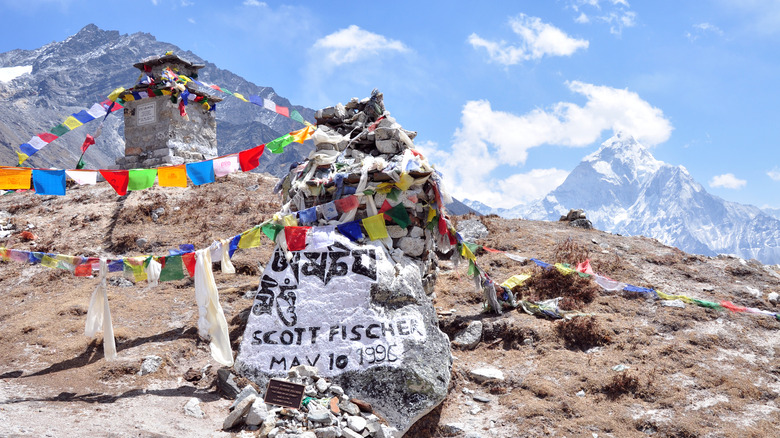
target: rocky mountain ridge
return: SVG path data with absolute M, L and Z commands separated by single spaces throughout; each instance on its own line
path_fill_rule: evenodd
M 0 163 L 13 166 L 17 160 L 15 150 L 33 135 L 47 131 L 61 122 L 69 115 L 104 99 L 116 87 L 129 87 L 136 82 L 139 72 L 131 65 L 146 57 L 171 51 L 193 62 L 205 64 L 199 79 L 249 96 L 254 94 L 299 111 L 305 119 L 313 121 L 313 110 L 292 104 L 269 87 L 258 86 L 227 70 L 220 69 L 190 52 L 168 43 L 159 41 L 149 33 L 120 34 L 116 31 L 103 30 L 91 23 L 63 42 L 54 42 L 33 50 L 14 50 L 0 54 L 0 68 L 31 66 L 32 71 L 0 84 Z M 217 107 L 217 139 L 219 154 L 232 153 L 262 144 L 302 126 L 298 122 L 226 95 L 221 95 L 224 99 Z M 87 133 L 93 133 L 99 122 L 94 121 L 54 141 L 28 160 L 28 166 L 73 168 L 78 160 L 81 145 Z M 115 159 L 124 153 L 123 118 L 119 113 L 108 117 L 102 135 L 84 157 L 88 168 L 105 168 L 114 164 Z M 279 175 L 286 174 L 290 163 L 298 161 L 314 148 L 309 144 L 288 146 L 285 154 L 263 154 L 258 171 Z

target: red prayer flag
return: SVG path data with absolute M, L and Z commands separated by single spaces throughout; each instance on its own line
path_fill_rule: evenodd
M 277 113 L 286 117 L 289 117 L 289 109 L 286 107 L 281 106 L 277 105 L 276 107 L 276 111 Z
M 378 213 L 383 213 L 386 211 L 391 209 L 392 207 L 387 200 L 384 200 L 384 201 Z M 385 213 L 384 218 L 386 220 L 391 220 L 391 217 Z
M 98 171 L 108 183 L 114 188 L 118 195 L 123 196 L 127 194 L 127 188 L 129 180 L 129 170 L 102 170 L 102 169 Z
M 446 222 L 443 217 L 444 216 L 439 216 L 438 226 L 438 230 L 441 235 L 447 235 L 448 231 Z
M 360 204 L 356 195 L 351 195 L 346 197 L 335 200 L 334 202 L 339 212 L 343 213 L 348 212 L 356 208 Z
M 185 106 L 183 100 L 180 100 L 178 106 L 181 117 L 187 117 L 187 114 Z
M 290 251 L 300 251 L 305 249 L 306 245 L 306 240 L 307 232 L 312 227 L 304 226 L 286 226 L 285 229 L 285 235 L 287 246 Z
M 486 251 L 494 253 L 504 253 L 504 251 L 499 250 L 483 246 L 482 248 Z
M 93 136 L 89 134 L 87 134 L 81 148 L 82 152 L 82 154 L 85 153 L 89 146 L 95 144 L 95 141 Z
M 58 137 L 59 136 L 49 133 L 41 133 L 36 135 L 42 140 L 47 143 L 49 143 L 57 139 Z
M 193 277 L 195 272 L 196 261 L 194 252 L 182 254 L 182 261 L 186 268 L 190 277 Z
M 259 157 L 263 154 L 265 145 L 259 145 L 259 146 L 243 151 L 239 152 L 239 163 L 242 171 L 246 172 L 258 167 L 259 163 Z
M 732 303 L 733 302 L 727 301 L 721 301 L 720 304 L 723 307 L 734 312 L 746 312 L 747 308 L 745 307 L 737 306 Z

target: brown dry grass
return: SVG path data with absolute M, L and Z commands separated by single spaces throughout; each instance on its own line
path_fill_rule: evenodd
M 476 318 L 484 322 L 483 339 L 475 351 L 454 350 L 452 390 L 439 409 L 422 423 L 419 436 L 443 436 L 444 424 L 461 422 L 482 435 L 509 436 L 692 437 L 773 436 L 780 421 L 780 323 L 767 317 L 726 313 L 689 305 L 683 309 L 664 307 L 642 295 L 604 293 L 588 279 L 535 268 L 533 264 L 516 262 L 500 254 L 479 254 L 479 263 L 499 283 L 515 273 L 533 273 L 532 281 L 518 290 L 528 300 L 567 296 L 567 306 L 592 315 L 567 321 L 550 321 L 512 310 L 499 316 L 482 313 L 482 299 L 462 265 L 455 271 L 450 262 L 442 262 L 434 304 L 438 310 L 456 310 L 452 315 L 440 319 L 442 329 L 451 335 Z M 147 291 L 145 281 L 129 288 L 111 287 L 109 293 L 120 359 L 112 364 L 102 358 L 102 340 L 83 337 L 85 313 L 96 279 L 75 278 L 68 272 L 10 262 L 0 264 L 0 350 L 0 380 L 4 388 L 34 388 L 35 394 L 17 395 L 18 402 L 0 405 L 2 416 L 22 408 L 26 418 L 43 418 L 39 409 L 57 409 L 56 425 L 84 428 L 84 412 L 118 419 L 144 411 L 128 411 L 127 404 L 145 390 L 163 402 L 176 398 L 154 388 L 167 385 L 188 396 L 201 397 L 206 408 L 219 400 L 213 389 L 214 369 L 193 383 L 183 378 L 190 369 L 199 370 L 210 362 L 207 344 L 198 338 L 192 279 L 164 283 Z M 8 219 L 19 231 L 31 224 L 38 239 L 23 243 L 17 231 L 0 244 L 21 249 L 48 248 L 91 256 L 162 254 L 184 242 L 203 248 L 218 238 L 228 238 L 264 220 L 280 206 L 270 193 L 275 181 L 246 173 L 209 185 L 186 189 L 156 188 L 119 198 L 107 186 L 73 187 L 65 197 L 38 197 L 21 193 L 0 197 L 0 209 L 14 214 Z M 647 238 L 632 238 L 573 228 L 561 223 L 508 220 L 493 216 L 482 218 L 491 234 L 477 243 L 548 262 L 578 263 L 589 257 L 595 271 L 628 283 L 715 301 L 729 298 L 737 304 L 779 310 L 764 299 L 746 296 L 745 285 L 765 292 L 780 291 L 780 280 L 755 264 L 727 257 L 711 258 L 687 255 Z M 267 263 L 273 246 L 266 240 L 260 248 L 238 251 L 232 259 L 239 275 L 215 274 L 234 346 L 240 339 L 251 300 L 243 296 L 257 287 L 260 263 Z M 506 380 L 483 385 L 468 380 L 468 371 L 479 366 L 501 367 Z M 134 373 L 147 353 L 164 357 L 164 368 L 154 375 L 141 377 Z M 227 409 L 212 409 L 204 422 L 216 433 Z M 492 398 L 490 404 L 477 403 L 461 391 L 465 388 Z M 186 398 L 164 411 L 177 418 Z M 151 219 L 151 210 L 165 208 L 157 223 Z M 138 236 L 150 241 L 146 249 L 135 247 Z M 622 363 L 630 368 L 619 374 L 611 368 Z M 468 413 L 475 405 L 482 410 L 476 414 Z M 133 427 L 116 433 L 135 433 Z

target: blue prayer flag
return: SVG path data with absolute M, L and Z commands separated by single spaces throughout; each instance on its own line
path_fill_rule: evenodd
M 190 163 L 186 164 L 186 173 L 194 185 L 199 185 L 215 182 L 215 175 L 213 169 L 213 164 L 211 160 L 203 161 L 204 162 Z
M 33 186 L 37 194 L 42 195 L 65 195 L 66 190 L 65 189 L 65 170 L 56 170 L 34 169 L 33 168 L 32 173 Z
M 360 226 L 360 221 L 356 220 L 356 221 L 347 222 L 342 224 L 338 224 L 337 228 L 340 233 L 346 236 L 353 241 L 358 241 L 364 237 Z
M 316 207 L 313 207 L 303 210 L 297 212 L 299 222 L 305 225 L 309 225 L 317 221 Z
M 87 110 L 82 110 L 77 113 L 72 114 L 72 116 L 82 123 L 86 123 L 95 119 L 95 117 L 94 117 L 87 112 Z

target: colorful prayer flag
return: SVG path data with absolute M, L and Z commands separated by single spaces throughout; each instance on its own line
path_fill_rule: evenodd
M 214 182 L 215 178 L 212 160 L 208 160 L 206 161 L 186 164 L 186 170 L 187 174 L 194 185 L 200 185 Z
M 281 153 L 284 151 L 284 147 L 288 145 L 294 141 L 293 135 L 287 134 L 272 141 L 265 146 L 273 153 Z
M 365 228 L 368 235 L 371 240 L 376 240 L 385 238 L 389 237 L 385 223 L 384 215 L 380 212 L 379 214 L 372 216 L 366 218 L 362 220 L 363 227 Z
M 351 195 L 344 198 L 341 198 L 334 201 L 335 205 L 341 213 L 348 212 L 358 207 L 359 203 L 357 196 Z
M 74 180 L 74 181 L 80 185 L 92 185 L 96 184 L 96 181 L 98 172 L 91 170 L 66 170 L 65 172 L 67 176 Z
M 100 169 L 99 172 L 110 185 L 114 188 L 118 195 L 123 196 L 127 194 L 127 188 L 129 180 L 129 174 L 128 170 L 104 170 Z
M 266 145 L 260 145 L 256 147 L 248 150 L 243 151 L 239 153 L 239 163 L 243 172 L 246 172 L 256 168 L 259 164 L 259 158 L 263 153 Z
M 303 144 L 307 140 L 311 138 L 314 132 L 315 128 L 312 126 L 308 126 L 297 131 L 289 132 L 295 142 Z
M 189 253 L 181 254 L 183 264 L 187 270 L 189 277 L 193 277 L 195 272 L 195 268 L 196 262 L 195 255 L 194 251 Z
M 131 169 L 128 173 L 128 185 L 127 189 L 131 191 L 142 190 L 152 187 L 154 183 L 157 173 L 157 169 Z
M 242 234 L 238 244 L 238 248 L 244 249 L 258 247 L 261 243 L 263 232 L 261 228 L 257 226 L 253 228 Z
M 95 140 L 93 136 L 89 134 L 87 134 L 81 148 L 83 154 L 85 153 L 89 146 L 95 144 Z
M 304 226 L 289 226 L 284 228 L 286 241 L 289 251 L 300 251 L 305 249 L 306 245 L 306 237 L 308 230 L 312 227 Z
M 299 223 L 305 225 L 309 225 L 315 223 L 317 219 L 316 207 L 313 207 L 303 210 L 297 212 L 298 216 Z
M 402 202 L 395 206 L 389 209 L 385 212 L 385 216 L 391 217 L 393 221 L 402 228 L 407 229 L 410 223 L 410 218 L 408 212 Z
M 65 170 L 55 170 L 33 169 L 32 174 L 33 185 L 37 194 L 42 195 L 55 195 L 62 196 L 66 194 L 65 186 Z
M 215 158 L 213 161 L 213 166 L 214 172 L 216 177 L 221 177 L 233 172 L 240 170 L 239 158 L 237 154 L 232 154 L 223 157 Z
M 0 189 L 9 190 L 14 190 L 21 189 L 25 190 L 30 188 L 30 184 L 32 173 L 32 169 L 28 168 L 0 168 Z
M 182 257 L 181 255 L 175 255 L 171 256 L 161 257 L 159 261 L 163 264 L 161 271 L 159 281 L 170 281 L 183 279 L 185 276 L 183 268 Z
M 162 187 L 187 187 L 187 173 L 184 165 L 179 165 L 175 166 L 157 167 L 158 184 Z
M 275 242 L 278 235 L 280 231 L 285 227 L 279 224 L 275 224 L 268 222 L 270 223 L 263 224 L 261 227 L 262 232 L 271 240 Z

